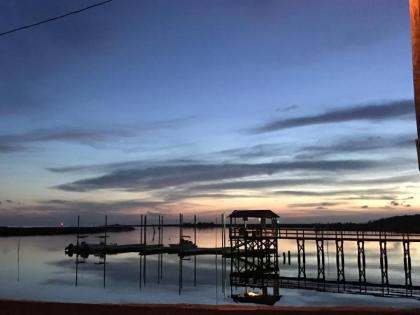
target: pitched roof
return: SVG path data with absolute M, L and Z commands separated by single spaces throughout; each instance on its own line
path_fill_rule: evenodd
M 272 211 L 270 210 L 234 210 L 229 216 L 232 218 L 278 218 L 279 216 Z

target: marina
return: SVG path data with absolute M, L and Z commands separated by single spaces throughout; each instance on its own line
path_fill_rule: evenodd
M 106 261 L 108 255 L 135 253 L 139 255 L 140 275 L 144 285 L 147 277 L 147 256 L 157 256 L 158 270 L 158 281 L 163 280 L 163 257 L 169 255 L 178 256 L 178 292 L 182 292 L 184 280 L 183 264 L 193 258 L 194 263 L 193 272 L 194 276 L 193 283 L 197 284 L 197 256 L 211 256 L 221 260 L 220 279 L 221 290 L 225 296 L 230 288 L 229 296 L 236 302 L 243 302 L 272 305 L 281 299 L 280 288 L 314 290 L 318 291 L 389 297 L 406 297 L 412 299 L 420 299 L 420 286 L 413 283 L 410 244 L 420 243 L 420 234 L 379 231 L 339 231 L 314 229 L 282 228 L 278 223 L 278 216 L 269 210 L 240 210 L 229 214 L 229 224 L 223 214 L 220 219 L 222 223 L 219 234 L 220 246 L 209 247 L 197 246 L 197 220 L 195 215 L 193 222 L 185 224 L 183 215 L 179 214 L 178 235 L 178 243 L 164 244 L 164 232 L 163 217 L 158 216 L 158 224 L 147 226 L 147 216 L 141 216 L 141 224 L 138 230 L 139 243 L 131 244 L 107 243 L 108 235 L 104 234 L 100 243 L 79 242 L 85 235 L 77 235 L 77 245 L 69 244 L 64 250 L 69 257 L 76 256 L 76 283 L 78 276 L 78 265 L 86 263 L 89 255 L 98 256 L 103 267 L 103 285 L 106 286 Z M 403 275 L 403 282 L 393 283 L 389 280 L 388 245 L 396 243 L 401 245 L 401 271 Z M 378 244 L 379 268 L 380 279 L 372 282 L 368 280 L 365 247 L 373 244 Z M 326 248 L 328 243 L 334 244 L 335 277 L 327 277 L 326 266 Z M 308 275 L 308 259 L 306 249 L 311 245 L 315 248 L 316 276 Z M 282 266 L 290 266 L 292 259 L 296 261 L 296 276 L 286 276 L 281 273 Z M 357 255 L 356 270 L 350 270 L 346 263 L 348 254 Z M 284 241 L 295 242 L 295 250 L 282 251 L 281 245 Z M 193 226 L 189 229 L 193 237 L 185 234 L 184 225 Z M 356 273 L 357 279 L 347 279 L 347 273 Z M 148 228 L 153 237 L 148 239 Z M 279 259 L 283 253 L 282 265 Z

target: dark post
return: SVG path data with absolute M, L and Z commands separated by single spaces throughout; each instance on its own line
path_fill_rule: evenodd
M 194 279 L 193 281 L 195 287 L 197 284 L 197 258 L 195 254 L 194 256 Z M 196 231 L 197 219 L 195 214 L 194 217 L 194 244 L 197 245 L 197 235 Z
M 144 227 L 143 232 L 143 242 L 145 248 L 147 245 L 147 215 L 144 215 L 143 220 Z M 146 278 L 147 260 L 145 253 L 143 256 L 143 281 L 144 287 L 146 284 Z
M 364 289 L 366 292 L 366 261 L 365 257 L 364 240 L 364 234 L 362 231 L 362 238 L 359 237 L 359 232 L 357 232 L 357 237 L 358 257 L 358 262 L 359 280 L 360 290 L 362 290 L 362 285 L 364 285 Z
M 142 255 L 141 250 L 143 242 L 143 215 L 142 213 L 140 217 L 139 236 L 139 242 L 140 240 L 139 247 L 139 288 L 141 291 L 142 283 Z
M 17 246 L 17 282 L 21 281 L 20 280 L 20 252 L 21 240 L 20 231 L 19 229 L 19 234 Z M 77 281 L 77 262 L 76 264 L 76 283 Z M 76 259 L 77 261 L 77 257 L 76 255 Z
M 142 283 L 142 256 L 140 252 L 139 254 L 139 288 L 141 291 Z
M 183 234 L 183 215 L 181 214 L 179 214 L 179 295 L 181 294 L 182 288 L 182 281 L 183 277 L 182 272 L 182 264 L 183 256 L 182 254 L 183 250 L 182 246 Z
M 343 285 L 345 289 L 345 271 L 344 250 L 344 244 L 342 231 L 341 230 L 341 235 L 337 235 L 337 231 L 336 234 L 336 241 L 335 239 L 336 245 L 336 255 L 337 275 L 337 280 L 338 288 L 340 288 L 340 284 L 344 284 Z
M 323 238 L 316 240 L 317 254 L 317 258 L 318 274 L 317 278 L 318 282 L 322 280 L 325 287 L 325 261 L 324 246 L 324 242 Z
M 403 245 L 404 263 L 405 281 L 406 291 L 406 295 L 412 295 L 412 287 L 411 268 L 411 264 L 410 247 L 410 243 L 407 235 L 407 239 L 403 238 Z
M 162 214 L 161 219 L 161 243 L 162 247 L 164 243 L 163 236 L 164 236 L 163 231 L 163 222 L 164 218 Z M 161 281 L 163 278 L 163 254 L 161 254 L 161 262 L 160 266 L 161 272 L 160 270 Z
M 216 250 L 215 259 L 215 290 L 216 304 L 218 304 L 218 275 L 217 256 L 217 252 Z M 218 221 L 216 216 L 216 221 L 215 244 L 215 248 L 217 248 L 218 239 L 217 238 L 217 225 Z
M 229 220 L 229 230 L 230 248 L 230 274 L 232 278 L 233 272 L 233 265 L 234 261 L 238 261 L 233 259 L 233 242 L 232 238 L 234 229 L 232 222 L 232 218 L 230 215 Z M 231 284 L 231 296 L 233 293 L 233 287 Z M 237 270 L 239 268 L 235 266 Z
M 139 230 L 140 242 L 140 246 L 142 245 L 143 241 L 143 215 L 141 215 L 140 224 Z
M 160 265 L 161 255 L 159 252 L 158 256 L 157 267 L 157 283 L 160 283 Z M 161 217 L 162 216 L 158 215 L 158 244 L 160 247 L 161 243 L 161 234 L 160 230 L 161 222 Z
M 143 240 L 145 247 L 147 244 L 147 215 L 144 215 L 144 235 Z
M 386 239 L 381 239 L 381 233 L 380 236 L 380 259 L 381 275 L 381 279 L 383 294 L 384 294 L 385 287 L 387 288 L 387 292 L 389 293 L 389 289 L 388 270 L 387 249 L 387 243 Z
M 146 275 L 147 265 L 146 267 L 147 263 L 147 257 L 145 253 L 143 256 L 143 284 L 145 287 L 146 283 Z
M 76 255 L 76 273 L 75 286 L 78 286 L 78 274 L 79 256 L 79 247 L 80 229 L 80 215 L 78 215 L 77 218 L 77 235 L 76 246 L 77 250 Z
M 103 286 L 105 289 L 106 283 L 106 255 L 107 237 L 107 215 L 105 215 L 105 223 L 104 240 L 104 257 L 103 266 L 104 264 L 103 271 Z
M 303 238 L 297 238 L 298 266 L 298 277 L 299 281 L 302 277 L 306 280 L 306 272 L 305 253 L 305 239 Z

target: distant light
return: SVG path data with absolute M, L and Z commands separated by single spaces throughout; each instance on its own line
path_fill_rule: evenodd
M 60 222 L 60 227 L 64 227 L 64 223 L 62 222 Z

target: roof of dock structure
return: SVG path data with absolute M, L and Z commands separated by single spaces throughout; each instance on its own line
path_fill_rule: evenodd
M 279 216 L 271 210 L 234 210 L 229 216 L 229 217 L 234 218 L 278 218 Z

